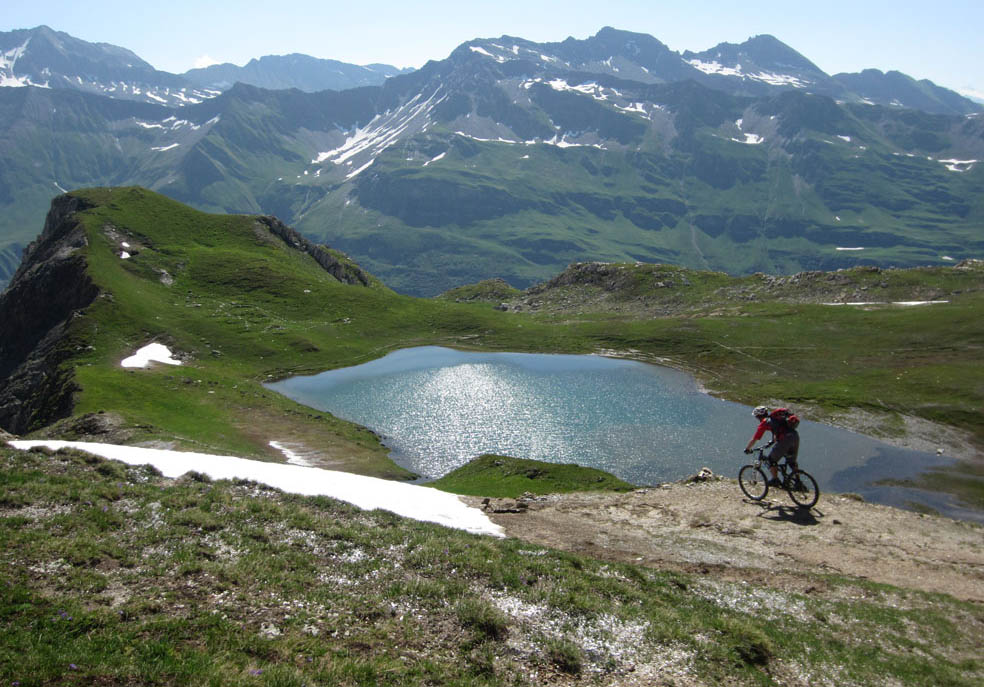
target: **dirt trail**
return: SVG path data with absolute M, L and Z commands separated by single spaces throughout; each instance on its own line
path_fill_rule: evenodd
M 528 509 L 520 513 L 494 512 L 498 501 L 492 500 L 488 514 L 510 537 L 603 559 L 632 562 L 664 569 L 675 569 L 752 582 L 794 591 L 823 591 L 813 573 L 843 574 L 911 589 L 946 593 L 961 599 L 984 602 L 984 526 L 867 503 L 848 496 L 822 494 L 819 503 L 807 513 L 796 509 L 784 491 L 772 490 L 765 501 L 757 503 L 742 497 L 735 480 L 716 479 L 700 483 L 678 483 L 621 494 L 601 493 L 554 495 L 527 500 Z M 481 507 L 481 499 L 472 499 L 472 503 Z

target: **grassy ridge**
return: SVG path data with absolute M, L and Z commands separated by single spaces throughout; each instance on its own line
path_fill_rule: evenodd
M 250 217 L 206 215 L 141 189 L 116 189 L 85 192 L 99 206 L 83 214 L 90 240 L 88 255 L 91 275 L 108 296 L 95 302 L 73 331 L 84 351 L 72 362 L 83 390 L 77 395 L 78 413 L 112 410 L 121 413 L 129 424 L 141 427 L 146 437 L 176 438 L 185 445 L 249 455 L 274 455 L 265 443 L 280 436 L 299 437 L 317 445 L 328 445 L 352 470 L 398 475 L 377 439 L 369 432 L 297 405 L 264 389 L 260 383 L 278 376 L 361 362 L 418 337 L 429 342 L 453 340 L 456 330 L 474 330 L 472 317 L 448 316 L 449 305 L 401 297 L 384 288 L 351 287 L 341 284 L 316 265 L 313 259 L 270 237 Z M 150 340 L 162 341 L 185 359 L 186 365 L 135 371 L 120 369 L 119 361 Z M 131 245 L 132 258 L 121 260 L 117 253 L 123 240 Z
M 0 649 L 0 682 L 28 687 L 57 684 L 366 685 L 525 685 L 647 681 L 668 678 L 688 684 L 836 684 L 975 685 L 984 673 L 978 642 L 984 621 L 980 605 L 845 578 L 820 576 L 805 594 L 607 562 L 401 519 L 383 511 L 363 512 L 329 499 L 290 496 L 251 482 L 214 482 L 193 473 L 177 481 L 161 479 L 152 468 L 128 466 L 75 452 L 0 450 Z

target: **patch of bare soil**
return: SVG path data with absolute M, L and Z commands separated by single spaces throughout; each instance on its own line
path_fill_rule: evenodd
M 763 502 L 750 501 L 740 492 L 736 480 L 716 478 L 706 482 L 672 484 L 625 493 L 591 493 L 561 494 L 523 499 L 528 506 L 515 512 L 496 512 L 496 499 L 485 506 L 492 520 L 503 527 L 507 535 L 537 544 L 600 558 L 702 574 L 730 580 L 743 580 L 795 592 L 823 593 L 823 581 L 814 574 L 840 574 L 916 590 L 946 593 L 961 599 L 984 602 L 984 529 L 979 525 L 862 502 L 853 496 L 823 494 L 815 507 L 807 511 L 796 508 L 785 492 L 774 488 Z M 481 498 L 469 502 L 481 508 Z

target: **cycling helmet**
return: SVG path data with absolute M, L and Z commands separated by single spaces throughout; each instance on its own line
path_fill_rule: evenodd
M 753 414 L 756 418 L 760 418 L 769 415 L 770 411 L 768 407 L 762 406 L 758 406 L 753 409 Z

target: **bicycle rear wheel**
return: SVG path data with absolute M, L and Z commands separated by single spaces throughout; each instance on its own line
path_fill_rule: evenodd
M 764 472 L 759 468 L 749 463 L 741 468 L 739 474 L 739 485 L 743 493 L 750 499 L 757 501 L 763 499 L 768 491 L 768 482 Z
M 805 508 L 810 508 L 815 505 L 819 498 L 819 489 L 816 482 L 812 476 L 801 470 L 795 470 L 788 477 L 785 482 L 784 486 L 792 500 L 799 506 Z

